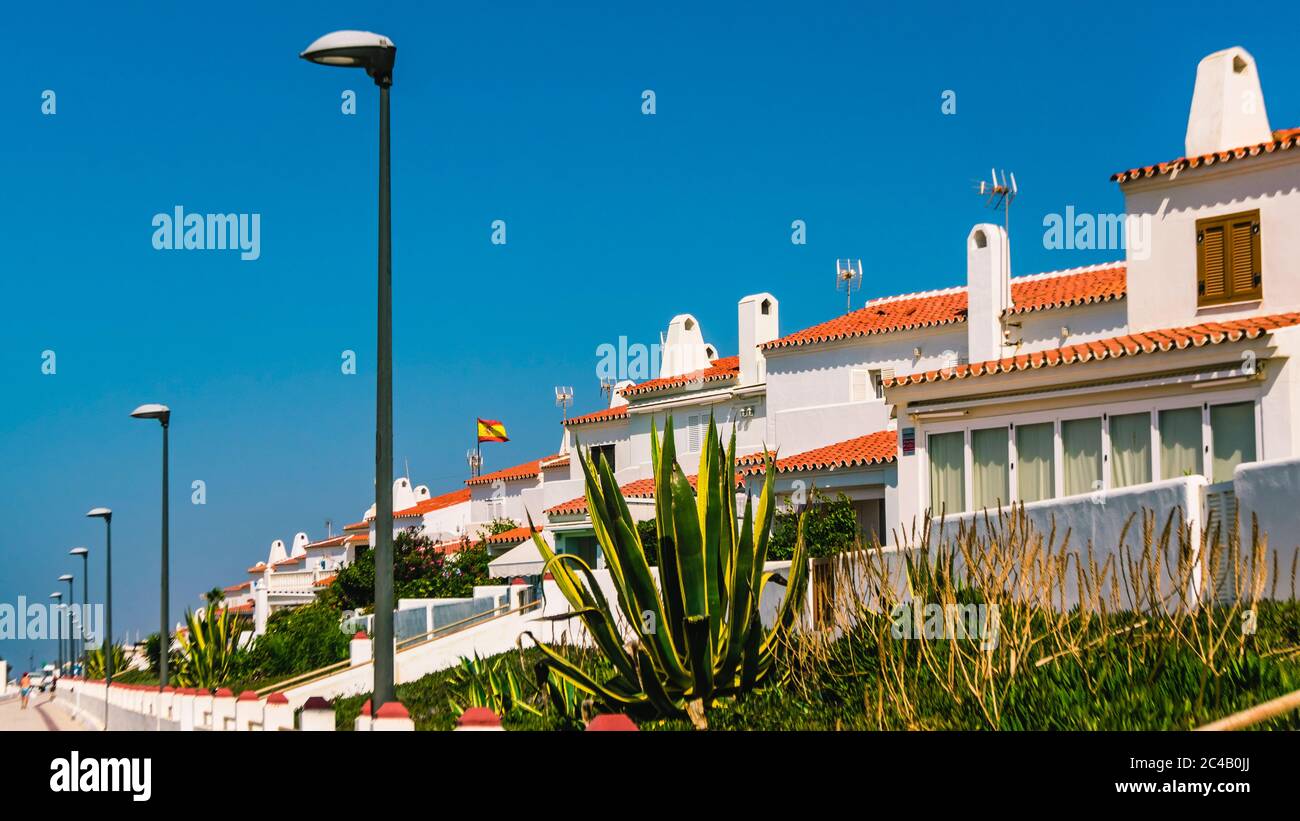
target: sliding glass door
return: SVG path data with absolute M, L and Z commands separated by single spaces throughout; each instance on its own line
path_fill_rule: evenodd
M 958 431 L 952 433 L 932 434 L 927 438 L 930 463 L 930 500 L 932 515 L 937 517 L 943 514 L 953 514 L 965 511 L 965 483 L 964 476 L 965 454 L 964 432 Z
M 1055 439 L 1053 422 L 1017 426 L 1016 434 L 1017 463 L 1016 467 L 1018 501 L 1027 503 L 1052 498 L 1055 469 Z

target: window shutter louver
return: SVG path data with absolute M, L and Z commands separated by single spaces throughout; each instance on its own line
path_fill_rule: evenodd
M 1260 223 L 1258 210 L 1200 220 L 1196 223 L 1198 305 L 1209 305 L 1242 301 L 1262 298 L 1262 273 L 1260 253 Z

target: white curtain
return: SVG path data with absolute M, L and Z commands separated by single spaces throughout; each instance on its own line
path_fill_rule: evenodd
M 995 509 L 1009 503 L 1008 428 L 993 428 L 972 431 L 971 438 L 973 469 L 973 490 L 975 510 Z
M 1068 496 L 1091 492 L 1099 488 L 1102 474 L 1101 445 L 1101 418 L 1062 420 L 1061 431 L 1063 449 L 1064 495 Z
M 930 462 L 931 507 L 932 513 L 936 518 L 944 513 L 951 514 L 964 512 L 964 433 L 959 431 L 945 434 L 933 434 L 928 437 L 928 450 Z
M 1109 420 L 1111 447 L 1112 487 L 1124 487 L 1151 481 L 1151 421 L 1150 412 L 1110 416 Z
M 1170 479 L 1202 473 L 1202 413 L 1199 407 L 1174 409 L 1159 412 L 1161 479 Z
M 1212 482 L 1232 481 L 1235 467 L 1239 464 L 1256 461 L 1255 440 L 1255 415 L 1253 402 L 1243 402 L 1210 407 L 1211 434 L 1213 443 Z
M 1019 502 L 1031 502 L 1051 498 L 1054 480 L 1054 431 L 1052 422 L 1024 425 L 1016 427 L 1017 460 L 1017 485 Z

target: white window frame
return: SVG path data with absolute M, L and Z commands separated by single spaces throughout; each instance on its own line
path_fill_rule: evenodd
M 1242 389 L 1173 395 L 1155 398 L 1084 406 L 1076 406 L 1029 412 L 970 417 L 917 426 L 917 449 L 923 467 L 922 476 L 923 509 L 932 509 L 928 435 L 964 431 L 965 465 L 964 489 L 966 514 L 973 512 L 973 452 L 971 448 L 971 430 L 1007 427 L 1010 467 L 1009 492 L 1011 504 L 1019 504 L 1017 477 L 1018 457 L 1015 447 L 1015 431 L 1011 427 L 1047 422 L 1053 423 L 1054 453 L 1053 492 L 1047 501 L 1067 498 L 1060 494 L 1064 487 L 1064 456 L 1061 432 L 1062 422 L 1077 419 L 1101 418 L 1102 462 L 1101 491 L 1112 490 L 1111 467 L 1110 416 L 1147 412 L 1152 426 L 1151 473 L 1153 481 L 1160 481 L 1159 411 L 1198 407 L 1202 410 L 1202 435 L 1201 474 L 1209 480 L 1212 468 L 1213 440 L 1210 422 L 1210 407 L 1251 401 L 1255 407 L 1255 449 L 1257 461 L 1264 459 L 1261 389 L 1253 387 Z

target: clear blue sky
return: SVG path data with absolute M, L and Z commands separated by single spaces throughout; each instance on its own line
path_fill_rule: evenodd
M 159 430 L 126 417 L 135 404 L 156 400 L 172 406 L 172 603 L 174 620 L 207 588 L 241 581 L 273 540 L 358 519 L 372 497 L 376 90 L 360 72 L 311 66 L 295 57 L 317 35 L 343 27 L 386 32 L 399 46 L 393 100 L 396 462 L 438 492 L 459 486 L 475 414 L 505 420 L 513 442 L 487 448 L 488 469 L 555 452 L 561 432 L 552 386 L 574 384 L 579 413 L 599 406 L 595 348 L 620 336 L 651 344 L 673 313 L 692 311 L 723 353 L 734 353 L 737 298 L 766 289 L 781 299 L 783 331 L 793 331 L 843 311 L 831 277 L 836 256 L 863 257 L 867 278 L 860 298 L 962 283 L 966 230 L 991 216 L 969 186 L 993 165 L 1015 170 L 1023 192 L 1013 213 L 1013 267 L 1021 274 L 1115 259 L 1117 252 L 1044 250 L 1041 218 L 1070 206 L 1093 213 L 1123 209 L 1110 172 L 1180 155 L 1196 61 L 1208 52 L 1240 43 L 1258 58 L 1273 127 L 1300 126 L 1300 92 L 1293 57 L 1297 10 L 1283 4 L 1233 18 L 1119 2 L 1059 13 L 1042 5 L 753 3 L 566 4 L 229 3 L 203 6 L 41 2 L 7 9 L 0 83 L 4 321 L 0 328 L 0 510 L 0 602 L 49 595 L 59 574 L 80 569 L 65 552 L 74 544 L 92 547 L 92 596 L 103 596 L 102 527 L 81 515 L 96 504 L 115 508 L 116 627 L 133 635 L 157 630 Z M 192 211 L 261 214 L 261 259 L 247 263 L 231 252 L 154 251 L 151 218 L 178 205 Z M 53 648 L 1 642 L 0 653 L 19 665 Z M 791 220 L 807 221 L 807 245 L 790 244 Z M 342 350 L 357 351 L 358 375 L 340 373 Z M 507 246 L 489 243 L 494 219 L 507 221 Z M 341 92 L 357 91 L 357 116 L 340 113 Z M 189 503 L 193 480 L 207 482 L 207 505 Z M 641 115 L 642 90 L 657 92 L 657 114 Z M 941 114 L 943 90 L 957 92 L 957 115 Z M 41 374 L 43 350 L 57 353 L 57 374 Z M 56 92 L 56 115 L 41 115 L 43 90 Z

